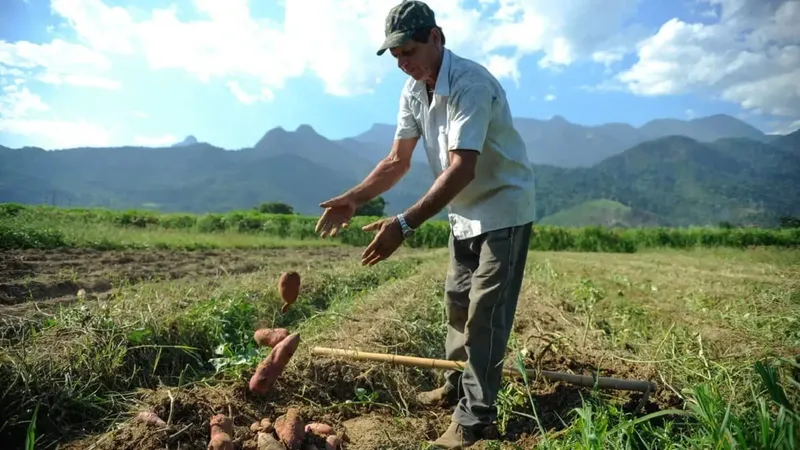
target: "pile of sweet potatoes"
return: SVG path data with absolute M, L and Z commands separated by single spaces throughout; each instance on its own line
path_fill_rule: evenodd
M 338 433 L 329 425 L 322 423 L 305 423 L 299 412 L 296 408 L 289 408 L 284 414 L 278 417 L 274 422 L 267 418 L 254 422 L 250 427 L 251 435 L 242 440 L 242 450 L 338 450 L 342 448 L 342 442 L 350 442 L 345 433 Z M 233 450 L 232 431 L 232 421 L 222 414 L 218 414 L 211 418 L 210 429 L 210 439 L 207 450 Z

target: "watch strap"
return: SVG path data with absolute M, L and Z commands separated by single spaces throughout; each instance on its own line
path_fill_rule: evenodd
M 410 228 L 407 223 L 403 214 L 399 214 L 396 216 L 401 226 L 403 236 L 407 236 L 414 231 Z

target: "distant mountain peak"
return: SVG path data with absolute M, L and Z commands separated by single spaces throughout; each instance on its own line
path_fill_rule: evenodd
M 300 134 L 314 135 L 318 135 L 320 133 L 317 133 L 315 129 L 310 125 L 306 124 L 300 124 L 295 131 L 295 133 Z
M 192 135 L 189 135 L 182 141 L 178 143 L 172 145 L 172 147 L 184 147 L 193 145 L 198 144 L 198 141 L 196 137 Z

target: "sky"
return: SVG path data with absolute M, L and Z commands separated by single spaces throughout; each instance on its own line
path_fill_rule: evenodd
M 394 125 L 400 90 L 405 78 L 388 52 L 379 57 L 375 53 L 382 41 L 385 15 L 400 0 L 1 0 L 0 5 L 0 146 L 60 149 L 82 146 L 169 145 L 193 134 L 198 140 L 229 149 L 248 148 L 275 126 L 293 130 L 305 123 L 332 140 L 357 135 L 378 122 Z M 740 118 L 767 133 L 787 133 L 800 128 L 800 14 L 800 0 L 429 0 L 451 51 L 485 65 L 504 85 L 514 116 L 547 119 L 557 114 L 576 124 L 593 125 L 608 122 L 627 122 L 637 127 L 655 118 L 688 119 L 722 113 Z

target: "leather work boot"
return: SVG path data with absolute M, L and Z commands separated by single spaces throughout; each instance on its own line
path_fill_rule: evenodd
M 432 390 L 423 392 L 417 395 L 417 401 L 421 404 L 428 406 L 436 405 L 443 406 L 454 406 L 458 399 L 456 393 L 457 390 L 449 384 L 445 384 L 445 385 Z
M 435 448 L 452 450 L 463 449 L 471 446 L 477 442 L 479 438 L 472 430 L 452 421 L 447 430 L 435 441 L 430 444 Z

